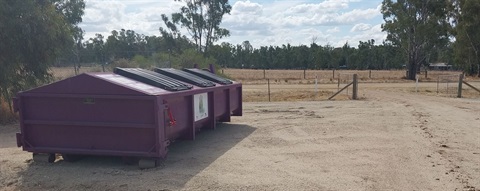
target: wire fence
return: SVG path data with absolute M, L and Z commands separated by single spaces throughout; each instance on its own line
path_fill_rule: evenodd
M 438 75 L 437 78 L 437 88 L 436 90 L 437 94 L 444 94 L 444 95 L 449 97 L 453 97 L 457 96 L 459 83 L 459 75 Z
M 353 82 L 353 77 L 355 73 L 339 73 L 337 79 L 337 91 L 338 91 L 342 88 Z M 352 91 L 353 86 L 348 86 L 344 91 L 346 96 L 348 96 Z
M 392 82 L 404 80 L 406 79 L 406 70 L 274 70 L 252 69 L 221 69 L 221 72 L 230 77 L 237 80 L 264 80 L 268 79 L 273 80 L 312 80 L 317 78 L 319 83 L 337 83 L 338 74 L 345 73 L 357 73 L 359 81 L 369 82 L 369 81 Z M 423 73 L 419 75 L 419 81 L 428 81 L 435 82 L 438 76 L 443 75 L 459 74 L 462 72 L 456 71 L 428 71 L 427 74 Z

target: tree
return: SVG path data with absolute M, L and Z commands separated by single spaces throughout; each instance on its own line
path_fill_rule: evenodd
M 375 64 L 371 62 L 373 62 L 373 57 L 376 55 L 372 54 L 375 47 L 374 46 L 375 41 L 372 39 L 365 42 L 359 41 L 359 43 L 356 56 L 357 56 L 357 60 L 356 69 L 373 69 Z
M 382 29 L 388 33 L 387 40 L 393 43 L 393 45 L 400 47 L 406 56 L 408 63 L 408 78 L 414 80 L 417 71 L 422 64 L 427 64 L 429 60 L 431 52 L 436 50 L 436 48 L 445 46 L 449 40 L 449 32 L 450 24 L 448 19 L 449 7 L 449 0 L 398 0 L 394 2 L 391 0 L 383 0 L 381 12 L 386 23 L 382 25 Z
M 221 45 L 215 45 L 211 47 L 211 55 L 218 61 L 220 66 L 225 68 L 226 67 L 231 67 L 232 57 L 232 49 L 233 49 L 232 45 L 226 42 L 222 42 Z
M 71 25 L 63 12 L 57 10 L 56 1 L 16 0 L 0 0 L 0 86 L 0 98 L 9 101 L 16 92 L 42 84 L 51 80 L 51 75 L 48 71 L 49 68 L 60 54 L 63 49 L 72 49 L 73 39 Z
M 198 52 L 208 52 L 208 48 L 215 42 L 224 37 L 229 36 L 229 30 L 220 27 L 224 15 L 230 13 L 232 7 L 228 4 L 228 0 L 183 0 L 187 4 L 181 8 L 179 13 L 172 13 L 172 23 L 180 26 L 186 28 L 196 45 Z M 170 25 L 167 17 L 161 16 L 167 26 L 172 31 L 178 31 L 175 25 Z M 180 2 L 181 0 L 175 0 Z
M 61 54 L 65 57 L 73 57 L 73 59 L 75 74 L 77 74 L 80 67 L 80 51 L 82 44 L 84 32 L 78 25 L 82 20 L 82 16 L 84 15 L 85 4 L 84 0 L 51 0 L 55 7 L 57 11 L 63 15 L 68 25 L 73 38 L 72 49 L 64 49 L 64 52 Z
M 480 29 L 480 23 L 478 22 L 480 18 L 480 1 L 462 0 L 458 0 L 456 6 L 457 4 L 456 15 L 456 24 L 455 33 L 456 41 L 454 45 L 454 49 L 455 59 L 456 63 L 468 74 L 473 75 L 475 74 L 480 77 L 480 35 L 477 30 Z
M 175 24 L 170 21 L 168 17 L 164 14 L 161 15 L 161 16 L 164 23 L 167 27 L 168 30 L 164 29 L 161 27 L 160 26 L 159 30 L 162 36 L 165 40 L 167 47 L 168 47 L 169 55 L 171 55 L 173 49 L 179 49 L 179 48 L 176 43 L 175 39 L 177 39 L 178 38 L 180 34 Z
M 102 69 L 105 73 L 105 49 L 104 36 L 100 34 L 95 34 L 95 38 L 90 38 L 89 42 L 92 46 L 94 53 L 95 62 L 100 64 L 102 67 Z

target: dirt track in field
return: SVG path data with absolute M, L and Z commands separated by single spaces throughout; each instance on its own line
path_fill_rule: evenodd
M 120 159 L 112 157 L 91 157 L 71 164 L 60 160 L 52 164 L 32 163 L 31 155 L 16 147 L 15 136 L 17 125 L 0 126 L 0 190 L 480 190 L 480 100 L 449 98 L 435 96 L 415 95 L 408 91 L 384 91 L 380 88 L 372 88 L 362 92 L 363 100 L 355 101 L 279 102 L 256 102 L 244 103 L 244 117 L 234 117 L 232 122 L 219 125 L 215 131 L 202 131 L 195 141 L 175 142 L 170 148 L 169 155 L 163 166 L 154 169 L 140 170 L 135 166 L 124 165 Z

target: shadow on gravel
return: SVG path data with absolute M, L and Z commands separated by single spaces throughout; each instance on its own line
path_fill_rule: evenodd
M 17 185 L 20 190 L 122 190 L 162 190 L 181 189 L 193 177 L 205 169 L 216 160 L 256 130 L 255 128 L 247 125 L 231 124 L 218 124 L 216 130 L 204 130 L 196 135 L 196 140 L 192 141 L 180 141 L 172 143 L 169 148 L 168 156 L 160 167 L 150 169 L 140 170 L 137 165 L 126 165 L 120 157 L 99 157 L 93 156 L 87 157 L 75 162 L 65 162 L 60 158 L 54 163 L 35 163 L 30 159 L 26 161 L 28 163 L 27 168 L 18 173 L 19 181 Z

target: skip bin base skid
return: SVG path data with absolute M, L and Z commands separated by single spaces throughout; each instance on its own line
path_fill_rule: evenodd
M 14 101 L 14 107 L 20 116 L 20 133 L 17 133 L 17 145 L 27 152 L 38 153 L 72 155 L 102 155 L 128 157 L 150 160 L 158 160 L 166 157 L 169 143 L 177 139 L 195 139 L 195 133 L 202 128 L 214 128 L 217 121 L 230 121 L 230 115 L 242 116 L 241 89 L 241 84 L 235 83 L 228 86 L 201 88 L 194 86 L 189 90 L 172 92 L 115 74 L 107 73 L 92 73 L 79 75 L 41 87 L 19 93 Z

